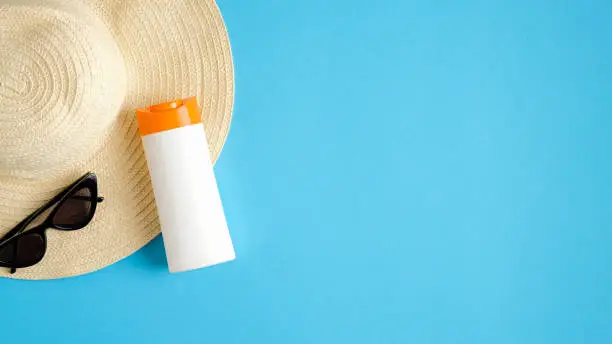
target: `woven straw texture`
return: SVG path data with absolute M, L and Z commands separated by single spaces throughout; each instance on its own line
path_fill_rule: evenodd
M 135 119 L 135 108 L 196 94 L 200 105 L 212 158 L 216 160 L 224 144 L 230 124 L 234 90 L 232 59 L 226 30 L 216 4 L 211 0 L 35 0 L 0 0 L 0 236 L 5 233 L 18 222 L 88 170 L 98 174 L 100 194 L 105 200 L 99 207 L 91 224 L 82 230 L 71 232 L 47 230 L 48 246 L 43 261 L 32 267 L 19 270 L 10 276 L 7 269 L 0 269 L 0 276 L 24 279 L 52 279 L 82 274 L 100 269 L 133 253 L 154 238 L 160 230 L 145 158 Z

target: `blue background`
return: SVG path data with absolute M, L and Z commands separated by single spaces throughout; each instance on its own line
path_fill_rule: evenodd
M 564 343 L 612 343 L 612 329 L 612 4 L 606 1 L 365 1 L 345 0 L 271 1 L 223 1 L 219 3 L 230 34 L 236 66 L 236 103 L 231 133 L 216 170 L 238 258 L 235 262 L 179 275 L 167 274 L 162 243 L 159 238 L 133 256 L 99 272 L 71 279 L 39 282 L 0 280 L 0 343 Z

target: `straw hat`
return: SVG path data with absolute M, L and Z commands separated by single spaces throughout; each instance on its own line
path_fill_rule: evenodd
M 0 269 L 0 275 L 25 279 L 48 279 L 78 275 L 102 268 L 135 252 L 158 234 L 160 230 L 148 171 L 135 120 L 135 109 L 173 99 L 196 95 L 200 104 L 213 161 L 217 158 L 222 148 L 230 125 L 233 100 L 233 70 L 227 33 L 214 0 L 0 0 L 0 236 L 84 173 L 91 170 L 98 175 L 99 191 L 106 201 L 99 206 L 91 224 L 82 230 L 73 232 L 47 231 L 48 247 L 43 261 L 29 268 L 21 269 L 11 276 L 6 269 Z

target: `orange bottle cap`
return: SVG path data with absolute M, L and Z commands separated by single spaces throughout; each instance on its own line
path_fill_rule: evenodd
M 140 136 L 143 136 L 156 133 L 174 129 L 194 124 L 198 124 L 202 122 L 200 113 L 198 107 L 196 97 L 189 97 L 189 98 L 174 100 L 140 109 L 136 109 L 136 116 L 138 123 Z

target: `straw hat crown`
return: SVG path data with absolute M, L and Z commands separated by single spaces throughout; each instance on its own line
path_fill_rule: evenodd
M 126 74 L 122 56 L 108 29 L 101 20 L 82 7 L 59 4 L 55 6 L 41 6 L 33 4 L 7 7 L 0 11 L 0 23 L 5 23 L 0 32 L 0 175 L 27 178 L 39 178 L 56 170 L 69 170 L 73 163 L 84 159 L 98 149 L 106 133 L 115 120 L 124 99 L 126 90 Z

